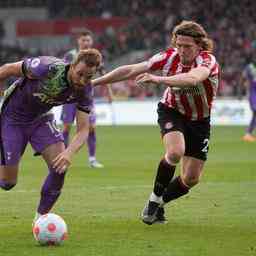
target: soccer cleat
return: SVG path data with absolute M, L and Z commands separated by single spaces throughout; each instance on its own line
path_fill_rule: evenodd
M 249 134 L 245 134 L 242 138 L 243 141 L 250 142 L 255 142 L 256 140 L 256 139 L 253 135 Z
M 159 224 L 166 224 L 168 221 L 165 216 L 165 211 L 163 207 L 159 207 L 156 215 L 156 219 L 155 219 L 154 223 Z
M 36 212 L 35 216 L 32 222 L 32 227 L 33 229 L 34 225 L 38 219 L 42 216 L 41 214 Z
M 151 201 L 148 201 L 143 210 L 141 216 L 142 220 L 145 224 L 152 225 L 157 219 L 157 215 L 159 208 L 159 203 Z
M 92 160 L 90 161 L 89 162 L 89 166 L 92 168 L 103 168 L 104 166 L 96 160 Z

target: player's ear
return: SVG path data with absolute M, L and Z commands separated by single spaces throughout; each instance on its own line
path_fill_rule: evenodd
M 70 68 L 71 72 L 73 72 L 75 67 L 74 63 L 72 63 L 71 65 L 70 63 Z

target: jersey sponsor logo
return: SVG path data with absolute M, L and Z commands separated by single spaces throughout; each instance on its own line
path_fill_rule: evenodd
M 34 68 L 38 67 L 38 66 L 40 63 L 40 59 L 39 58 L 36 58 L 32 59 L 31 63 L 31 67 Z
M 173 87 L 172 89 L 175 94 L 182 95 L 201 95 L 202 93 L 199 88 L 200 87 L 193 87 L 181 88 Z
M 52 105 L 60 105 L 66 103 L 66 100 L 57 100 L 53 98 L 51 98 L 47 95 L 43 93 L 33 93 L 33 96 L 39 98 L 41 102 Z

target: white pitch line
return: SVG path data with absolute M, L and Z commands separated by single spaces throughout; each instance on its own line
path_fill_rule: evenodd
M 111 185 L 113 186 L 101 186 L 97 187 L 97 190 L 118 190 L 137 189 L 149 189 L 154 187 L 151 185 L 139 185 L 121 186 L 115 185 L 117 186 Z M 256 182 L 252 182 L 248 181 L 249 182 L 207 182 L 201 183 L 201 186 L 215 186 L 216 188 L 219 186 L 227 185 L 231 185 L 236 186 L 235 184 L 239 184 L 243 186 L 251 185 L 255 185 L 256 183 Z M 37 190 L 33 189 L 14 189 L 14 190 L 7 192 L 10 193 L 40 193 L 40 189 Z M 91 184 L 90 186 L 83 188 L 79 187 L 75 188 L 65 188 L 65 186 L 64 185 L 63 192 L 70 191 L 90 191 L 91 187 Z M 93 186 L 94 188 L 96 187 L 94 186 Z
M 148 185 L 137 185 L 133 186 L 103 186 L 97 187 L 97 190 L 108 190 L 127 189 L 138 188 L 136 189 L 145 188 L 152 188 L 152 186 Z M 40 193 L 40 189 L 38 190 L 32 189 L 28 190 L 24 189 L 15 189 L 9 192 L 10 193 Z M 77 189 L 73 188 L 63 188 L 63 191 L 85 191 L 90 190 L 90 187 L 84 188 L 78 187 Z

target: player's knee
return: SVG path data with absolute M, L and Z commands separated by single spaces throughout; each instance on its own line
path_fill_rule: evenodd
M 192 187 L 198 184 L 200 180 L 200 177 L 192 175 L 183 175 L 182 178 L 183 182 L 189 187 Z
M 7 181 L 0 180 L 0 187 L 4 190 L 8 191 L 12 189 L 14 186 L 15 188 L 16 183 L 7 182 Z
M 177 164 L 178 164 L 180 160 L 183 155 L 183 151 L 178 149 L 173 149 L 175 150 L 171 150 L 167 151 L 166 156 L 166 157 L 168 161 L 169 162 L 176 165 Z
M 95 129 L 96 131 L 95 126 L 90 126 L 89 129 L 89 133 L 95 133 Z

